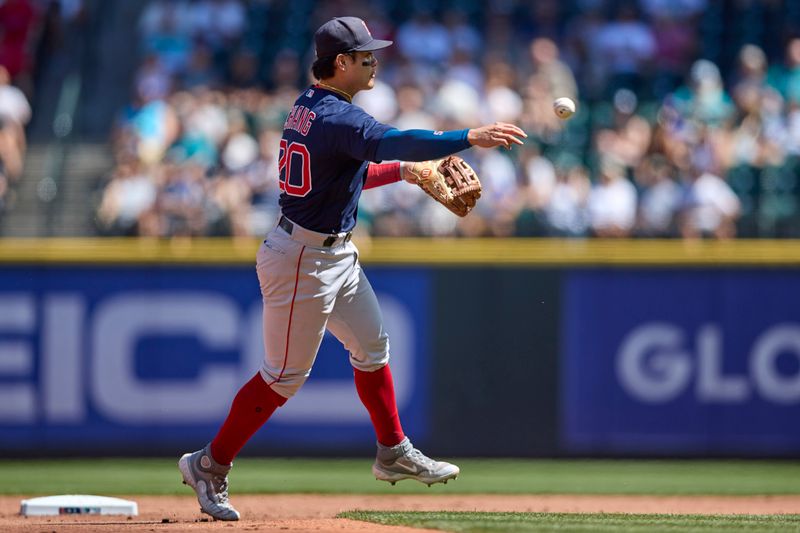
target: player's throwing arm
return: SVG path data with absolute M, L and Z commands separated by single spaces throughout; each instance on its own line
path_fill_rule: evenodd
M 516 144 L 521 146 L 526 135 L 523 130 L 513 124 L 497 122 L 493 124 L 471 129 L 448 131 L 409 130 L 405 131 L 389 130 L 383 135 L 376 153 L 378 159 L 399 159 L 405 161 L 401 166 L 401 177 L 405 180 L 421 187 L 425 193 L 457 215 L 463 217 L 470 212 L 481 195 L 482 186 L 476 172 L 461 158 L 452 154 L 473 146 L 486 148 L 503 147 L 509 149 Z

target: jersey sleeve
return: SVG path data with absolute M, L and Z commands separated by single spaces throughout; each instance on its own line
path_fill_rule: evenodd
M 384 134 L 375 156 L 380 160 L 395 159 L 406 161 L 424 161 L 443 158 L 468 148 L 471 146 L 468 140 L 468 129 L 449 131 L 409 130 L 401 131 L 393 129 Z
M 343 152 L 355 159 L 365 161 L 379 162 L 376 156 L 378 146 L 385 133 L 393 127 L 382 123 L 357 106 L 353 105 L 348 105 L 339 112 L 332 115 L 326 122 L 327 134 L 339 151 Z

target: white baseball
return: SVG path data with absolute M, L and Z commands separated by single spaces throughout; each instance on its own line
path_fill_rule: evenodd
M 576 105 L 574 101 L 570 98 L 566 97 L 560 97 L 553 102 L 553 106 L 555 114 L 562 120 L 567 119 L 575 113 L 576 109 Z

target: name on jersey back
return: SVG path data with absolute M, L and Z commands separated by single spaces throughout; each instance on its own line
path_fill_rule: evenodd
M 286 120 L 284 126 L 284 130 L 288 129 L 295 130 L 303 136 L 307 135 L 314 119 L 316 116 L 315 112 L 302 105 L 295 105 Z

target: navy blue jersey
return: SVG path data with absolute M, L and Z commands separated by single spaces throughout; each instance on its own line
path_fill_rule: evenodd
M 279 151 L 280 206 L 284 215 L 306 229 L 323 233 L 336 233 L 350 231 L 355 226 L 359 199 L 363 186 L 369 161 L 376 161 L 377 147 L 384 134 L 393 127 L 379 122 L 359 107 L 350 103 L 341 95 L 317 86 L 312 86 L 299 97 L 285 123 Z

